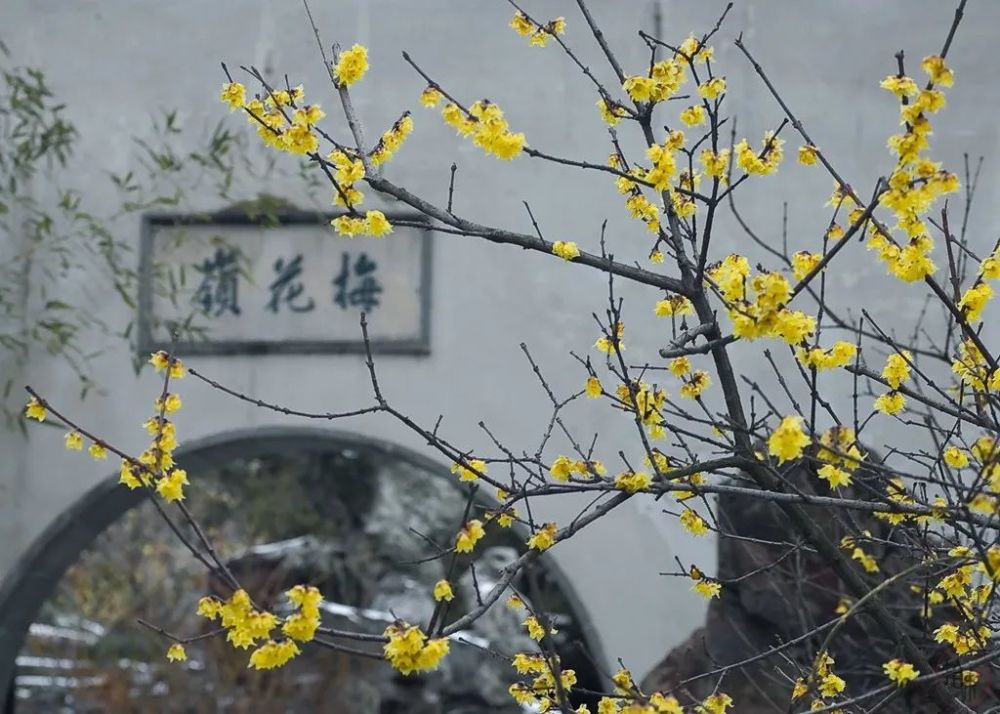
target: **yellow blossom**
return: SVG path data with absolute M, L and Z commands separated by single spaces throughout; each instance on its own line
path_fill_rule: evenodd
M 908 76 L 893 75 L 889 75 L 880 83 L 880 87 L 889 91 L 901 98 L 913 96 L 917 94 L 918 88 L 915 81 Z
M 894 415 L 902 411 L 905 406 L 905 398 L 903 394 L 897 391 L 890 391 L 877 397 L 873 405 L 875 410 L 888 415 Z
M 229 106 L 230 111 L 240 108 L 245 104 L 246 98 L 246 90 L 244 85 L 238 82 L 230 82 L 224 84 L 220 92 L 220 99 Z
M 433 596 L 436 601 L 450 601 L 455 597 L 450 583 L 444 579 L 440 579 L 435 585 L 433 591 Z
M 685 356 L 681 356 L 673 359 L 668 363 L 668 370 L 676 377 L 681 378 L 688 374 L 691 370 L 691 366 L 689 358 Z
M 555 241 L 552 245 L 552 253 L 568 261 L 580 256 L 580 252 L 575 242 L 569 241 Z
M 686 508 L 681 514 L 679 519 L 682 526 L 691 533 L 696 536 L 700 536 L 706 534 L 709 530 L 705 521 L 692 509 Z
M 467 466 L 457 462 L 453 463 L 451 467 L 451 473 L 457 473 L 461 482 L 469 482 L 477 480 L 480 474 L 487 474 L 487 464 L 482 459 L 466 459 Z
M 883 664 L 883 670 L 889 679 L 898 686 L 902 687 L 919 676 L 919 673 L 912 664 L 895 659 L 893 659 Z
M 557 533 L 557 524 L 550 522 L 545 524 L 540 528 L 528 539 L 527 544 L 530 548 L 540 551 L 544 551 L 550 548 L 555 544 L 555 540 Z
M 684 316 L 694 314 L 693 306 L 689 299 L 681 295 L 675 294 L 657 302 L 654 307 L 654 314 L 658 317 Z
M 943 458 L 946 463 L 953 468 L 965 468 L 969 463 L 969 459 L 965 452 L 956 446 L 952 445 L 944 449 L 943 454 Z
M 714 99 L 725 91 L 726 87 L 726 82 L 724 78 L 719 77 L 715 77 L 697 86 L 697 90 L 700 95 L 707 99 Z
M 967 290 L 961 297 L 957 304 L 957 306 L 966 318 L 968 322 L 972 323 L 980 321 L 983 310 L 993 295 L 992 287 L 987 282 L 979 282 Z
M 34 419 L 40 422 L 44 421 L 46 417 L 46 410 L 43 404 L 35 397 L 31 397 L 25 407 L 25 416 L 28 418 Z
M 819 477 L 827 481 L 830 489 L 834 490 L 844 486 L 850 486 L 852 478 L 850 473 L 831 464 L 826 464 L 817 470 Z
M 530 637 L 539 642 L 546 634 L 545 629 L 535 616 L 530 616 L 524 621 L 523 625 L 527 630 Z
M 811 443 L 809 436 L 803 432 L 801 425 L 802 418 L 798 416 L 789 416 L 784 418 L 778 427 L 770 436 L 768 440 L 768 451 L 770 455 L 777 457 L 780 464 L 798 457 L 802 454 L 803 449 Z
M 572 472 L 573 466 L 573 461 L 564 455 L 559 455 L 553 462 L 549 468 L 549 472 L 553 479 L 564 482 L 568 481 Z
M 798 150 L 798 160 L 801 165 L 813 165 L 817 163 L 818 157 L 818 148 L 809 144 L 801 146 Z
M 623 107 L 615 103 L 610 104 L 602 97 L 596 103 L 602 120 L 610 126 L 614 126 L 618 124 L 623 116 L 627 116 L 627 110 Z
M 409 626 L 392 624 L 383 633 L 390 639 L 383 647 L 384 656 L 404 677 L 416 672 L 429 671 L 437 668 L 441 660 L 449 652 L 449 643 L 446 638 L 430 639 L 417 626 Z
M 882 371 L 882 375 L 893 389 L 898 389 L 902 383 L 908 379 L 910 375 L 910 365 L 912 361 L 912 354 L 905 350 L 901 353 L 894 353 L 888 356 L 886 363 Z
M 367 49 L 359 44 L 354 44 L 350 49 L 342 52 L 333 70 L 333 75 L 338 85 L 348 87 L 362 78 L 368 68 Z
M 120 472 L 119 483 L 133 490 L 140 487 L 143 483 L 136 477 L 134 468 L 128 460 L 123 459 L 120 466 Z
M 169 367 L 169 377 L 172 379 L 180 379 L 187 373 L 182 362 L 177 357 L 171 357 L 166 351 L 159 351 L 151 354 L 149 362 L 154 368 L 156 372 L 161 372 Z
M 442 97 L 441 93 L 435 86 L 428 86 L 421 92 L 420 101 L 424 107 L 433 108 L 437 106 Z
M 924 58 L 921 63 L 921 67 L 929 77 L 932 83 L 945 87 L 951 87 L 954 79 L 953 71 L 946 66 L 943 57 L 932 55 Z
M 392 232 L 393 229 L 391 223 L 387 220 L 385 215 L 381 211 L 373 210 L 366 211 L 365 222 L 365 232 L 369 235 L 375 237 L 380 237 Z
M 879 567 L 874 557 L 868 554 L 860 547 L 855 547 L 852 551 L 851 559 L 858 561 L 867 572 L 874 573 L 879 571 Z
M 174 643 L 169 648 L 166 656 L 169 661 L 176 662 L 184 661 L 188 658 L 186 652 L 182 644 L 178 643 Z
M 706 148 L 701 151 L 699 155 L 699 160 L 703 167 L 706 175 L 715 178 L 723 178 L 728 167 L 729 155 L 729 149 L 724 149 L 716 153 L 710 149 Z
M 182 469 L 174 469 L 166 476 L 161 478 L 157 483 L 156 488 L 158 493 L 168 502 L 180 501 L 184 499 L 183 486 L 189 483 L 187 478 L 186 471 Z
M 295 642 L 289 639 L 278 642 L 270 639 L 254 651 L 250 656 L 249 667 L 258 670 L 267 670 L 281 667 L 301 652 Z
M 595 399 L 600 397 L 603 392 L 603 388 L 598 378 L 594 376 L 590 376 L 586 381 L 585 386 L 585 391 L 588 398 Z
M 702 702 L 696 709 L 697 714 L 726 714 L 729 707 L 733 706 L 733 700 L 729 695 L 722 693 L 717 693 L 706 698 Z
M 614 485 L 618 489 L 633 494 L 647 489 L 651 483 L 651 477 L 647 472 L 642 471 L 638 472 L 623 472 L 615 477 Z
M 74 450 L 78 451 L 83 449 L 83 437 L 79 432 L 74 430 L 66 434 L 64 438 L 66 448 L 70 450 Z
M 691 589 L 706 599 L 719 598 L 722 588 L 720 582 L 704 579 L 696 581 L 693 585 Z
M 108 454 L 107 448 L 101 443 L 96 442 L 91 444 L 88 450 L 90 456 L 95 460 L 104 460 L 107 458 Z
M 686 126 L 691 127 L 697 126 L 703 123 L 706 118 L 706 113 L 702 105 L 692 105 L 680 113 L 679 118 Z
M 477 519 L 473 519 L 468 522 L 459 531 L 456 537 L 456 544 L 455 548 L 457 552 L 466 553 L 472 552 L 477 542 L 486 534 L 481 521 Z

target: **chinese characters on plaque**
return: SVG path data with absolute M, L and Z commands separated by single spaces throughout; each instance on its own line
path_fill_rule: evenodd
M 170 345 L 170 325 L 188 324 L 205 339 L 180 341 L 175 349 L 185 353 L 363 352 L 359 315 L 367 312 L 370 338 L 375 350 L 419 354 L 428 352 L 430 237 L 425 229 L 399 227 L 389 236 L 380 239 L 340 237 L 313 214 L 284 214 L 276 225 L 260 225 L 233 213 L 206 218 L 162 215 L 145 217 L 140 304 L 140 347 L 145 351 Z M 168 269 L 175 277 L 174 295 L 155 289 L 154 276 Z

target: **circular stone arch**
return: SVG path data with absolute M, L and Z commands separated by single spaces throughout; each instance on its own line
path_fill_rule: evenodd
M 120 487 L 117 474 L 102 480 L 61 513 L 20 556 L 0 586 L 0 697 L 12 689 L 16 669 L 15 660 L 25 641 L 29 628 L 67 570 L 100 535 L 128 511 L 142 503 L 146 497 L 143 492 Z M 449 470 L 440 463 L 411 449 L 383 440 L 346 431 L 315 428 L 266 427 L 232 431 L 204 438 L 178 449 L 176 455 L 190 473 L 220 467 L 239 458 L 253 458 L 284 451 L 304 453 L 353 448 L 412 465 L 438 477 L 453 480 Z M 545 567 L 571 606 L 578 620 L 587 647 L 597 662 L 606 662 L 600 640 L 586 609 L 565 574 L 550 556 L 545 557 Z M 522 525 L 514 524 L 521 538 L 528 537 Z

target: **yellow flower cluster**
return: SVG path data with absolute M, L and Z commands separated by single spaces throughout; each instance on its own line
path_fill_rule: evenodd
M 622 407 L 637 414 L 641 422 L 646 428 L 651 438 L 657 439 L 665 437 L 665 421 L 662 415 L 662 410 L 666 402 L 667 392 L 641 381 L 633 386 L 635 391 L 634 398 L 627 385 L 621 383 L 615 390 Z
M 402 145 L 413 129 L 413 118 L 408 110 L 393 125 L 389 130 L 383 133 L 370 156 L 372 163 L 376 165 L 380 165 L 387 162 Z
M 818 470 L 818 476 L 827 482 L 830 489 L 834 490 L 851 484 L 853 473 L 863 460 L 864 456 L 858 447 L 853 429 L 843 426 L 834 426 L 823 433 L 820 438 L 820 445 L 817 451 L 817 458 L 824 463 Z
M 952 371 L 959 376 L 960 382 L 978 391 L 1000 391 L 1000 370 L 990 373 L 986 360 L 977 346 L 971 339 L 967 339 L 959 344 L 958 357 L 952 362 Z
M 552 245 L 551 251 L 555 255 L 565 260 L 570 261 L 580 256 L 580 252 L 575 242 L 569 241 L 555 241 Z
M 893 659 L 883 664 L 883 670 L 887 677 L 898 686 L 902 687 L 919 676 L 919 673 L 912 664 L 897 659 Z
M 582 476 L 593 475 L 603 475 L 606 471 L 603 463 L 598 460 L 574 460 L 564 455 L 559 455 L 552 463 L 549 469 L 550 474 L 554 480 L 562 482 L 567 482 L 573 474 L 578 474 Z M 598 385 L 598 395 L 600 393 Z
M 455 551 L 462 553 L 470 553 L 481 538 L 486 534 L 482 523 L 479 519 L 474 519 L 469 521 L 461 528 L 456 536 L 456 540 Z
M 197 614 L 212 621 L 218 620 L 223 628 L 227 630 L 227 641 L 240 650 L 256 647 L 250 656 L 248 667 L 263 670 L 281 667 L 301 652 L 294 640 L 306 641 L 311 640 L 319 621 L 319 604 L 321 597 L 315 588 L 300 585 L 287 592 L 289 598 L 297 608 L 297 612 L 286 618 L 282 630 L 288 639 L 272 640 L 271 633 L 279 625 L 279 618 L 270 612 L 254 609 L 246 590 L 236 590 L 225 602 L 206 596 L 199 601 Z
M 674 58 L 669 58 L 653 64 L 648 75 L 627 76 L 622 85 L 622 89 L 636 102 L 651 102 L 655 103 L 666 101 L 678 91 L 686 79 L 686 75 L 683 63 Z
M 375 210 L 368 210 L 364 217 L 345 215 L 339 216 L 331 221 L 331 224 L 340 235 L 351 237 L 358 235 L 365 235 L 379 238 L 393 231 L 392 225 L 381 211 Z
M 322 596 L 318 589 L 312 586 L 296 585 L 285 593 L 296 611 L 286 617 L 282 625 L 282 631 L 287 637 L 302 642 L 307 642 L 312 640 L 321 622 L 319 606 L 322 601 Z
M 682 385 L 680 389 L 680 397 L 691 399 L 697 399 L 711 384 L 711 378 L 709 373 L 704 370 L 695 370 L 685 377 Z
M 857 352 L 856 344 L 845 341 L 837 341 L 832 347 L 826 350 L 819 347 L 806 348 L 801 346 L 796 352 L 797 359 L 803 366 L 821 371 L 843 367 L 853 360 Z
M 528 616 L 522 624 L 525 628 L 532 639 L 539 641 L 544 638 L 548 634 L 554 634 L 558 631 L 550 627 L 547 633 L 546 630 L 535 616 Z
M 729 707 L 733 706 L 734 702 L 729 695 L 722 693 L 716 693 L 708 697 L 695 707 L 695 714 L 727 714 Z
M 451 467 L 451 473 L 458 473 L 459 481 L 466 482 L 471 482 L 477 480 L 480 474 L 486 474 L 488 470 L 487 465 L 482 459 L 465 459 L 467 466 L 457 462 L 453 463 Z
M 435 585 L 433 589 L 433 597 L 437 602 L 446 601 L 451 601 L 455 597 L 450 583 L 445 579 L 440 579 Z
M 730 153 L 728 149 L 723 149 L 717 152 L 707 148 L 701 151 L 699 155 L 699 160 L 704 170 L 705 174 L 713 178 L 724 179 L 728 166 Z
M 963 631 L 953 624 L 947 623 L 938 627 L 934 632 L 934 638 L 936 642 L 950 644 L 956 654 L 960 656 L 981 651 L 986 647 L 990 640 L 990 629 L 982 624 L 979 628 L 971 627 Z
M 798 148 L 798 161 L 803 165 L 813 165 L 817 163 L 819 150 L 818 148 L 812 145 L 804 145 Z
M 532 674 L 536 675 L 531 682 L 516 682 L 508 688 L 509 695 L 522 707 L 541 712 L 555 711 L 555 703 L 558 699 L 558 692 L 553 671 L 548 659 L 539 655 L 530 655 L 518 653 L 512 658 L 512 665 L 519 674 Z M 569 669 L 560 669 L 559 680 L 563 693 L 570 692 L 577 682 L 575 670 Z M 560 660 L 558 656 L 553 655 L 552 661 L 558 669 Z
M 367 49 L 359 44 L 355 44 L 349 49 L 341 53 L 332 71 L 333 76 L 339 86 L 348 87 L 361 79 L 368 69 Z
M 336 148 L 327 155 L 327 160 L 334 169 L 333 175 L 336 185 L 333 197 L 333 204 L 351 208 L 362 203 L 364 199 L 363 193 L 356 188 L 356 183 L 365 177 L 365 170 L 363 161 L 356 156 Z
M 691 372 L 691 364 L 689 359 L 686 355 L 672 359 L 668 364 L 668 369 L 675 377 L 682 378 Z
M 522 36 L 530 36 L 530 44 L 534 46 L 545 47 L 551 36 L 564 34 L 566 25 L 565 20 L 562 16 L 555 19 L 543 26 L 535 23 L 518 9 L 508 25 Z
M 679 518 L 680 523 L 687 531 L 696 536 L 705 535 L 709 530 L 707 524 L 701 516 L 695 511 L 687 507 L 681 514 Z
M 628 194 L 625 204 L 630 216 L 634 219 L 640 220 L 646 224 L 648 230 L 653 233 L 658 233 L 660 229 L 659 218 L 660 209 L 647 199 L 635 183 L 625 178 L 619 178 L 617 183 L 619 191 L 624 194 Z
M 143 424 L 144 429 L 153 439 L 149 447 L 136 459 L 123 458 L 120 465 L 119 483 L 133 489 L 153 485 L 155 476 L 155 487 L 160 496 L 168 502 L 184 500 L 184 486 L 189 484 L 186 471 L 175 466 L 173 452 L 177 448 L 176 425 L 164 416 L 181 408 L 180 396 L 169 392 L 165 397 L 156 401 L 155 406 L 158 412 Z M 168 369 L 170 379 L 181 379 L 187 372 L 180 360 L 160 350 L 150 356 L 149 362 L 158 373 Z M 106 458 L 106 450 L 102 444 L 93 444 L 89 450 L 94 458 Z M 71 441 L 67 436 L 67 447 L 72 448 Z
M 650 475 L 644 471 L 636 472 L 624 472 L 617 475 L 614 481 L 615 488 L 631 494 L 647 490 L 650 485 L 652 480 Z
M 735 162 L 738 167 L 747 174 L 767 175 L 775 173 L 783 158 L 783 148 L 784 141 L 776 137 L 772 131 L 767 131 L 764 136 L 761 149 L 757 151 L 751 148 L 747 140 L 743 139 L 735 145 L 734 150 Z
M 791 699 L 794 701 L 806 695 L 815 684 L 820 698 L 814 699 L 811 705 L 811 709 L 822 709 L 829 703 L 822 700 L 833 699 L 844 691 L 847 683 L 840 677 L 834 673 L 832 669 L 835 660 L 824 651 L 817 656 L 813 670 L 808 679 L 798 678 L 794 684 Z
M 657 302 L 654 307 L 654 314 L 658 317 L 676 317 L 694 314 L 693 306 L 688 298 L 675 294 Z
M 443 120 L 455 129 L 459 135 L 472 138 L 473 143 L 483 149 L 487 154 L 491 154 L 501 159 L 510 160 L 520 154 L 525 145 L 525 137 L 523 133 L 514 133 L 509 130 L 509 126 L 499 106 L 487 100 L 478 100 L 470 107 L 467 113 L 454 103 L 450 102 L 445 105 L 441 113 Z
M 958 302 L 957 306 L 965 318 L 970 323 L 980 322 L 985 305 L 992 299 L 993 295 L 992 287 L 986 282 L 978 282 L 967 289 Z
M 614 351 L 614 343 L 617 342 L 617 345 L 620 350 L 626 349 L 622 340 L 625 327 L 623 322 L 619 321 L 614 324 L 614 340 L 607 336 L 603 335 L 595 341 L 595 347 L 600 351 L 606 354 L 612 354 Z
M 716 98 L 726 90 L 726 82 L 724 78 L 720 77 L 714 77 L 698 85 L 697 90 L 700 96 L 710 100 Z
M 810 253 L 806 251 L 797 251 L 792 257 L 793 275 L 797 281 L 803 280 L 822 261 L 822 255 Z
M 906 282 L 921 280 L 935 272 L 936 267 L 929 256 L 934 247 L 921 216 L 927 214 L 940 196 L 956 191 L 960 187 L 957 175 L 941 169 L 939 164 L 920 156 L 928 147 L 932 127 L 929 117 L 946 106 L 944 94 L 932 85 L 950 86 L 953 76 L 940 57 L 930 56 L 923 61 L 922 66 L 929 77 L 932 86 L 921 91 L 914 80 L 903 75 L 889 76 L 880 85 L 900 99 L 900 114 L 904 132 L 888 138 L 888 146 L 897 159 L 897 165 L 889 179 L 889 189 L 880 196 L 879 203 L 893 212 L 897 221 L 895 228 L 906 235 L 907 241 L 901 246 L 876 227 L 867 246 L 878 252 L 879 258 L 886 266 L 890 274 Z
M 690 589 L 706 599 L 719 598 L 722 590 L 722 585 L 717 581 L 706 577 L 696 566 L 692 565 L 689 571 L 689 577 L 695 582 Z
M 446 638 L 430 639 L 419 627 L 401 623 L 388 626 L 383 634 L 390 640 L 383 647 L 384 656 L 395 669 L 405 676 L 418 672 L 429 671 L 437 668 L 443 658 L 449 651 L 449 643 Z
M 905 408 L 905 396 L 898 391 L 903 382 L 910 378 L 910 366 L 912 362 L 912 355 L 907 349 L 901 352 L 889 355 L 881 375 L 890 384 L 890 390 L 876 398 L 873 407 L 877 411 L 890 415 L 897 414 Z
M 811 439 L 802 429 L 802 416 L 788 416 L 783 418 L 779 425 L 768 438 L 768 453 L 777 458 L 779 464 L 800 457 L 804 448 L 811 443 Z
M 183 645 L 179 643 L 174 643 L 169 648 L 166 655 L 167 660 L 171 662 L 181 662 L 187 660 L 187 654 Z
M 598 99 L 596 105 L 599 111 L 601 119 L 610 126 L 614 126 L 618 124 L 622 118 L 628 115 L 626 108 L 612 101 L 610 102 L 603 97 Z
M 549 549 L 555 544 L 558 530 L 556 523 L 552 522 L 548 522 L 538 529 L 535 532 L 527 541 L 528 547 L 543 552 Z
M 804 312 L 788 309 L 785 304 L 791 297 L 791 287 L 787 279 L 779 273 L 761 273 L 749 279 L 750 271 L 749 262 L 744 256 L 729 255 L 721 262 L 709 268 L 707 275 L 716 286 L 727 306 L 734 334 L 742 338 L 751 340 L 763 337 L 779 338 L 791 345 L 798 345 L 815 333 L 816 319 Z M 753 301 L 748 299 L 748 283 L 754 294 Z
M 45 420 L 47 413 L 44 404 L 35 397 L 31 397 L 25 407 L 25 417 L 41 422 Z
M 318 105 L 303 105 L 304 90 L 301 84 L 292 89 L 271 91 L 264 100 L 256 97 L 242 105 L 250 124 L 256 126 L 258 135 L 267 146 L 290 153 L 301 155 L 315 153 L 319 147 L 319 139 L 312 127 L 326 115 Z M 294 110 L 289 120 L 287 106 Z

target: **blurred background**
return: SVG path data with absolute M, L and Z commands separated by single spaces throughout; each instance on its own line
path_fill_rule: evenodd
M 187 630 L 198 594 L 212 586 L 140 501 L 116 494 L 116 467 L 64 450 L 59 429 L 18 427 L 23 385 L 29 384 L 109 442 L 137 454 L 158 386 L 139 349 L 140 284 L 162 297 L 194 285 L 165 250 L 147 272 L 140 271 L 143 216 L 153 213 L 196 215 L 250 206 L 257 210 L 330 211 L 330 189 L 294 157 L 265 149 L 244 119 L 218 102 L 223 61 L 251 92 L 257 89 L 239 67 L 252 65 L 279 83 L 304 84 L 307 99 L 327 110 L 323 127 L 340 140 L 349 136 L 302 5 L 288 0 L 149 3 L 122 0 L 63 3 L 4 0 L 0 10 L 6 102 L 0 110 L 2 193 L 0 363 L 7 419 L 0 442 L 0 675 L 15 676 L 17 711 L 99 711 L 131 700 L 144 710 L 194 676 L 205 686 L 181 710 L 248 710 L 240 697 L 276 697 L 294 687 L 306 708 L 344 678 L 385 698 L 403 697 L 376 667 L 319 653 L 296 670 L 253 682 L 216 644 L 206 643 L 185 669 L 164 667 L 162 642 L 133 618 Z M 442 206 L 447 200 L 451 164 L 457 164 L 453 210 L 464 218 L 529 233 L 527 201 L 547 240 L 570 240 L 595 253 L 604 219 L 609 250 L 621 261 L 649 265 L 650 234 L 628 216 L 611 177 L 527 158 L 500 163 L 462 139 L 417 100 L 426 83 L 401 59 L 401 49 L 458 99 L 496 101 L 530 146 L 555 155 L 602 163 L 611 147 L 593 86 L 555 44 L 534 48 L 507 26 L 514 9 L 504 1 L 348 1 L 312 4 L 324 44 L 366 45 L 372 69 L 351 91 L 370 138 L 411 110 L 415 131 L 385 171 L 389 179 Z M 228 557 L 279 591 L 299 567 L 330 588 L 332 603 L 380 611 L 376 598 L 390 588 L 420 593 L 439 576 L 400 564 L 425 554 L 418 538 L 384 530 L 400 512 L 431 533 L 453 530 L 464 496 L 445 479 L 448 465 L 399 424 L 379 415 L 320 425 L 264 411 L 189 379 L 178 385 L 185 404 L 176 421 L 192 484 L 188 501 L 225 543 Z M 607 309 L 607 281 L 600 273 L 511 247 L 434 232 L 427 288 L 427 349 L 377 357 L 382 388 L 393 404 L 426 426 L 442 415 L 441 434 L 478 456 L 497 453 L 479 422 L 516 451 L 536 449 L 551 412 L 518 344 L 525 342 L 557 394 L 579 391 L 586 375 L 569 353 L 588 355 L 598 334 L 592 315 Z M 955 8 L 932 0 L 804 4 L 790 0 L 737 0 L 716 37 L 714 71 L 727 78 L 726 110 L 737 137 L 756 143 L 783 115 L 733 41 L 739 34 L 841 174 L 865 197 L 893 166 L 884 141 L 897 130 L 897 104 L 877 83 L 897 68 L 893 54 L 902 49 L 913 76 L 922 57 L 940 51 Z M 568 624 L 565 645 L 595 674 L 616 669 L 619 656 L 637 675 L 646 672 L 703 620 L 705 604 L 682 579 L 660 577 L 679 559 L 714 573 L 715 544 L 689 535 L 651 499 L 636 498 L 545 556 L 538 586 Z M 957 78 L 935 127 L 932 156 L 963 178 L 985 157 L 968 225 L 973 249 L 989 251 L 999 230 L 994 213 L 999 59 L 994 49 L 1000 4 L 973 1 L 948 58 Z M 307 411 L 341 411 L 370 405 L 370 384 L 359 354 L 201 354 L 186 361 L 239 392 Z M 794 250 L 818 250 L 831 216 L 829 175 L 794 162 L 798 139 L 785 128 L 787 159 L 776 176 L 750 181 L 735 196 L 735 210 L 762 241 Z M 650 62 L 639 28 L 674 44 L 712 28 L 726 4 L 715 0 L 593 0 L 589 5 L 627 73 L 642 73 Z M 883 268 L 857 243 L 826 282 L 831 304 L 856 317 L 858 305 L 907 334 L 924 303 L 918 286 L 884 287 Z M 609 408 L 581 403 L 566 412 L 567 425 L 615 470 L 618 450 L 638 451 L 630 419 Z M 630 360 L 654 362 L 670 335 L 651 313 L 658 291 L 621 284 Z M 624 97 L 573 1 L 531 0 L 523 8 L 541 20 L 566 17 L 566 41 L 615 95 Z M 736 250 L 777 269 L 727 209 L 714 231 L 713 258 Z M 461 677 L 446 672 L 427 689 L 453 708 L 494 705 L 462 701 Z M 567 523 L 586 503 L 573 497 L 537 503 L 534 518 Z M 737 354 L 741 374 L 765 386 L 775 379 L 755 348 Z M 884 418 L 868 434 L 876 449 L 901 439 L 900 425 Z M 850 409 L 850 383 L 843 374 L 825 386 L 836 408 Z M 639 133 L 625 122 L 618 131 L 627 154 L 643 151 Z M 489 544 L 500 563 L 520 546 L 514 541 Z M 397 213 L 401 208 L 370 193 L 365 207 Z M 258 334 L 269 330 L 264 315 L 243 317 Z M 356 310 L 342 312 L 338 331 L 356 324 Z M 659 110 L 673 125 L 684 101 Z M 267 452 L 253 449 L 254 434 L 270 434 Z M 303 686 L 316 671 L 343 673 Z M 569 447 L 554 439 L 551 456 Z

